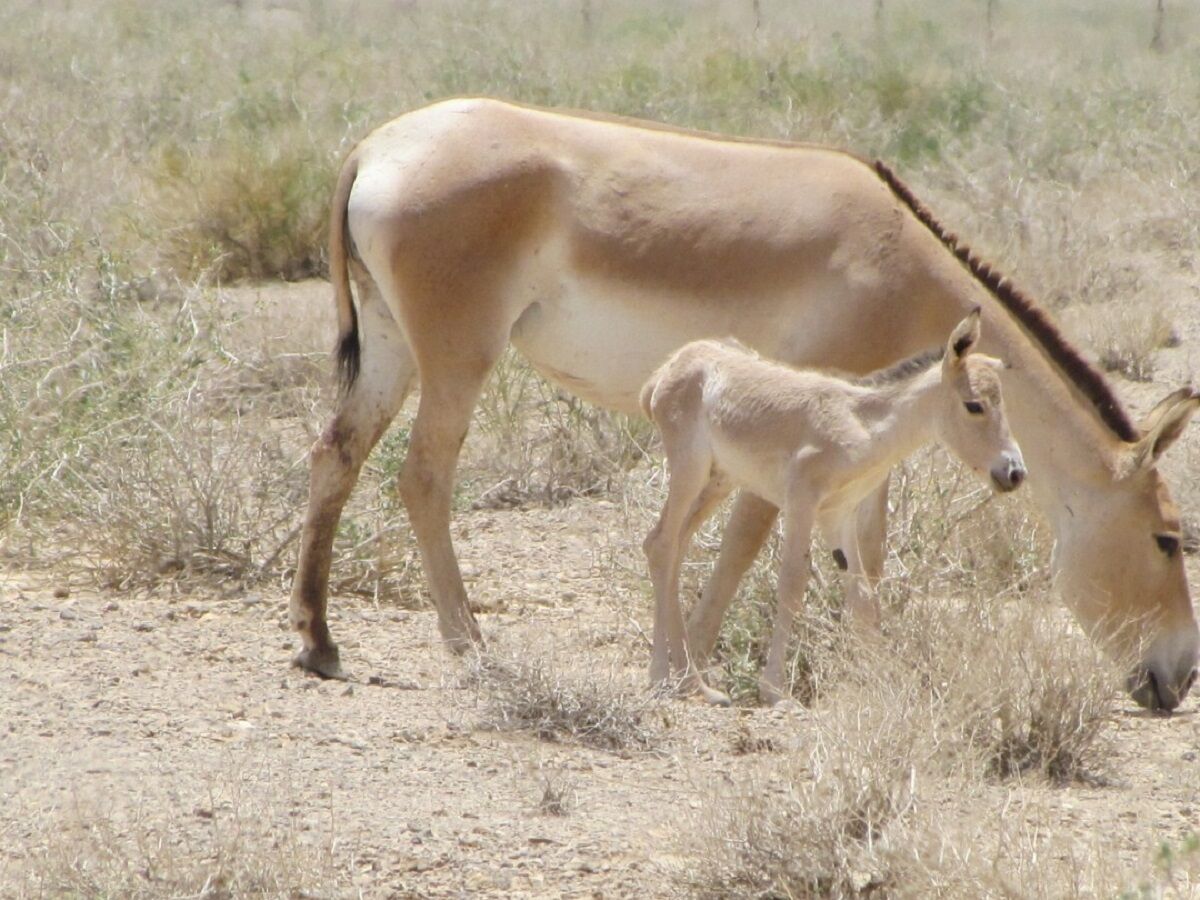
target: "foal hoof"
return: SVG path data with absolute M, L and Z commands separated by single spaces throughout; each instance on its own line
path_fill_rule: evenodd
M 339 652 L 337 646 L 332 644 L 322 648 L 304 648 L 292 659 L 292 666 L 317 675 L 325 679 L 342 680 L 347 680 L 347 676 L 341 667 Z
M 782 709 L 787 708 L 783 705 L 791 702 L 791 697 L 776 687 L 770 682 L 760 679 L 758 687 L 760 701 L 765 706 L 778 709 Z
M 457 656 L 462 656 L 471 652 L 480 652 L 485 649 L 481 631 L 475 618 L 468 612 L 465 617 L 453 619 L 448 623 L 439 618 L 438 627 L 445 647 L 453 654 Z
M 698 692 L 708 704 L 721 707 L 731 707 L 731 698 L 726 694 L 705 684 L 701 683 L 698 687 Z
M 483 652 L 486 648 L 482 636 L 476 632 L 465 636 L 443 636 L 443 642 L 447 649 L 455 656 L 463 656 L 472 652 Z

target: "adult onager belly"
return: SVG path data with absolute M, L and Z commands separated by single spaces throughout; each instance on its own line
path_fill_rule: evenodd
M 985 349 L 1014 365 L 1006 384 L 1014 430 L 1025 451 L 1033 494 L 1056 532 L 1059 585 L 1083 626 L 1118 651 L 1145 647 L 1130 682 L 1136 699 L 1149 706 L 1174 708 L 1192 681 L 1200 641 L 1181 559 L 1168 549 L 1180 519 L 1153 464 L 1175 435 L 1150 440 L 1130 422 L 1107 386 L 1034 306 L 956 243 L 886 168 L 825 147 L 725 138 L 638 122 L 471 99 L 448 101 L 407 114 L 372 133 L 353 150 L 343 168 L 332 205 L 330 260 L 338 313 L 344 389 L 332 421 L 312 451 L 311 490 L 290 614 L 304 644 L 297 664 L 330 676 L 341 670 L 325 619 L 333 531 L 360 467 L 418 376 L 423 388 L 400 483 L 444 637 L 458 651 L 478 640 L 449 534 L 450 506 L 457 454 L 483 383 L 509 340 L 545 375 L 588 400 L 633 413 L 639 386 L 668 354 L 694 338 L 732 336 L 763 354 L 791 363 L 865 373 L 940 341 L 971 307 L 983 306 Z M 717 570 L 689 625 L 691 647 L 701 654 L 711 648 L 724 610 L 778 512 L 769 503 L 745 495 L 735 505 Z M 886 498 L 881 490 L 859 508 L 864 575 L 874 579 L 882 569 Z

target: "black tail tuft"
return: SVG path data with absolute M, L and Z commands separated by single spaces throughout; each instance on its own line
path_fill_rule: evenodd
M 358 331 L 357 311 L 352 309 L 353 317 L 352 328 L 346 333 L 340 337 L 336 350 L 337 364 L 340 388 L 343 393 L 347 393 L 354 386 L 359 374 L 361 365 L 361 348 Z

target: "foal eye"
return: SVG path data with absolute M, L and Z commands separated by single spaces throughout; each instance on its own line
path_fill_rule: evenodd
M 977 401 L 965 401 L 964 406 L 968 413 L 972 415 L 981 415 L 984 411 L 983 404 Z
M 1178 535 L 1167 533 L 1160 533 L 1155 535 L 1155 539 L 1158 547 L 1167 557 L 1174 557 L 1178 550 L 1180 543 L 1180 539 Z

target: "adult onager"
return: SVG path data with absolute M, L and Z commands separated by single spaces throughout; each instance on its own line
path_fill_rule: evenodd
M 1145 433 L 1132 424 L 1103 378 L 1069 345 L 1045 315 L 947 233 L 885 166 L 820 146 L 725 138 L 647 123 L 524 107 L 486 99 L 459 99 L 413 111 L 377 129 L 348 154 L 332 200 L 330 264 L 340 331 L 339 356 L 345 386 L 331 422 L 312 449 L 310 494 L 289 615 L 304 644 L 296 663 L 329 676 L 341 671 L 326 619 L 329 565 L 336 525 L 363 462 L 419 375 L 422 391 L 399 489 L 416 536 L 442 634 L 450 647 L 461 651 L 478 639 L 448 529 L 457 456 L 484 381 L 509 341 L 544 375 L 590 402 L 636 414 L 643 381 L 672 352 L 695 338 L 731 336 L 766 356 L 792 364 L 866 373 L 939 342 L 972 307 L 982 305 L 986 350 L 1013 365 L 1005 380 L 1012 426 L 1028 461 L 1030 490 L 1055 534 L 1057 586 L 1085 629 L 1117 650 L 1142 649 L 1129 689 L 1143 706 L 1176 707 L 1193 679 L 1200 639 L 1180 553 L 1180 517 L 1154 464 L 1196 402 L 1181 398 Z M 778 513 L 770 503 L 745 494 L 735 503 L 717 568 L 689 624 L 691 648 L 703 656 L 714 646 L 722 615 Z M 874 579 L 882 569 L 887 492 L 880 490 L 858 510 L 863 576 Z
M 1000 491 L 1013 491 L 1025 478 L 1021 451 L 1010 434 L 1000 387 L 1000 360 L 974 352 L 981 332 L 978 309 L 957 325 L 944 350 L 923 353 L 855 382 L 827 372 L 795 369 L 765 360 L 729 342 L 706 340 L 686 344 L 649 378 L 641 394 L 641 408 L 661 433 L 669 471 L 668 496 L 659 520 L 644 542 L 655 593 L 655 619 L 650 681 L 660 685 L 673 675 L 685 691 L 698 691 L 710 702 L 727 705 L 730 698 L 706 685 L 689 654 L 678 595 L 680 567 L 692 536 L 734 487 L 748 491 L 782 511 L 784 518 L 782 555 L 772 638 L 758 690 L 763 701 L 772 704 L 784 699 L 783 678 L 793 619 L 800 608 L 809 576 L 813 526 L 820 525 L 840 562 L 860 570 L 857 530 L 853 527 L 856 506 L 878 489 L 892 466 L 935 438 Z M 861 576 L 848 584 L 847 607 L 860 624 L 878 626 L 878 603 Z

